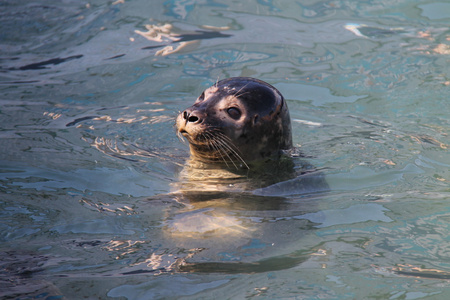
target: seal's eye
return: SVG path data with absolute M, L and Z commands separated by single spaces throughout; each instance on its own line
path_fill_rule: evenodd
M 228 115 L 232 118 L 236 120 L 240 118 L 241 116 L 241 112 L 238 108 L 232 107 L 230 108 L 228 108 L 227 111 Z

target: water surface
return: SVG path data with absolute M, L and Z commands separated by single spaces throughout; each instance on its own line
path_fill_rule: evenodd
M 58 296 L 70 298 L 135 299 L 287 298 L 300 299 L 445 299 L 450 293 L 449 237 L 450 201 L 449 110 L 450 5 L 442 1 L 245 1 L 165 1 L 140 1 L 92 2 L 66 1 L 62 3 L 7 1 L 1 4 L 0 65 L 0 249 L 1 255 L 0 296 L 7 298 L 31 299 Z M 217 80 L 232 76 L 253 76 L 275 85 L 286 97 L 292 118 L 294 142 L 304 156 L 295 158 L 297 168 L 314 165 L 325 177 L 330 191 L 300 189 L 286 181 L 268 190 L 245 193 L 213 193 L 197 200 L 177 192 L 176 187 L 188 156 L 188 148 L 175 136 L 174 119 L 178 112 L 191 105 L 199 94 Z

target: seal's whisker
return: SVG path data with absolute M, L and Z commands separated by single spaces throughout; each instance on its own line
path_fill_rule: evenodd
M 207 141 L 209 148 L 214 147 L 214 149 L 221 157 L 225 164 L 229 167 L 228 161 L 232 163 L 236 169 L 239 169 L 234 160 L 240 161 L 246 166 L 248 167 L 245 162 L 237 152 L 237 151 L 233 149 L 234 146 L 230 140 L 226 142 L 225 138 L 227 138 L 221 131 L 217 130 L 213 130 L 208 132 L 203 133 L 202 136 Z M 233 160 L 232 155 L 237 159 Z
M 207 132 L 203 132 L 205 133 L 201 133 L 201 135 L 200 135 L 202 140 L 204 140 L 207 144 L 209 149 L 212 150 L 216 150 L 216 148 L 210 143 L 211 139 L 209 133 Z
M 234 161 L 231 157 L 229 152 L 225 146 L 224 148 L 223 142 L 222 144 L 220 140 L 217 140 L 216 136 L 212 135 L 214 134 L 209 133 L 209 138 L 210 136 L 209 142 L 210 142 L 214 145 L 222 159 L 229 168 L 229 166 L 225 157 L 226 156 L 230 162 L 234 165 L 237 170 L 238 168 Z M 223 155 L 224 153 L 225 155 L 225 156 Z
M 215 140 L 221 144 L 224 148 L 228 149 L 229 152 L 236 157 L 237 160 L 242 162 L 244 166 L 248 169 L 250 169 L 246 162 L 245 161 L 241 156 L 238 151 L 239 151 L 234 145 L 229 137 L 220 132 L 216 132 L 216 136 L 217 135 Z
M 224 144 L 222 144 L 223 142 L 219 140 L 217 142 L 221 145 L 222 149 L 223 152 L 225 153 L 229 160 L 233 164 L 236 169 L 239 169 L 235 162 L 230 155 L 231 155 L 237 158 L 238 161 L 242 161 L 240 157 L 236 155 L 233 151 L 230 151 L 228 145 Z
M 237 170 L 237 167 L 233 160 L 231 158 L 227 151 L 221 146 L 219 142 L 218 144 L 216 140 L 212 140 L 211 142 L 215 144 L 222 159 L 228 168 L 229 166 L 227 160 L 222 153 L 224 153 L 227 157 L 228 159 L 235 167 Z
M 237 151 L 232 148 L 233 147 L 229 145 L 223 141 L 223 146 L 227 148 L 237 159 L 238 161 L 242 162 L 242 164 L 246 167 L 244 168 L 250 169 L 246 162 L 245 161 Z
M 238 98 L 246 94 L 249 94 L 249 92 L 244 92 L 238 95 L 239 92 L 238 92 L 234 95 L 237 99 Z
M 228 154 L 223 150 L 221 146 L 217 144 L 215 140 L 213 135 L 210 134 L 206 135 L 205 133 L 205 138 L 207 138 L 208 146 L 212 149 L 219 153 L 219 154 L 226 165 L 228 168 L 229 166 L 226 159 L 225 158 L 222 153 L 225 153 L 231 161 L 232 161 Z M 234 165 L 234 162 L 233 163 Z
M 246 84 L 240 88 L 233 96 L 237 98 L 238 98 L 247 93 L 248 93 L 250 92 L 245 92 L 239 95 L 238 95 L 243 89 L 247 87 L 248 84 Z

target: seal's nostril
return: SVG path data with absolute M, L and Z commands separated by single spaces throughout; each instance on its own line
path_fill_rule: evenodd
M 193 114 L 191 111 L 187 110 L 182 113 L 182 115 L 184 120 L 186 120 L 186 122 L 194 123 L 198 123 L 200 122 L 200 118 L 199 117 L 195 115 L 195 111 Z
M 190 122 L 194 123 L 199 121 L 199 118 L 195 116 L 189 116 L 188 120 L 187 118 L 188 122 Z

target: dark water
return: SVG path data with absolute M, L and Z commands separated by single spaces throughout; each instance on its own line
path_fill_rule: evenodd
M 10 1 L 0 2 L 0 296 L 7 299 L 61 298 L 76 299 L 239 299 L 250 298 L 275 299 L 446 299 L 450 294 L 450 207 L 449 168 L 450 4 L 444 1 L 179 1 L 152 1 L 82 2 Z M 305 156 L 294 159 L 298 168 L 309 165 L 321 170 L 330 188 L 324 193 L 284 181 L 268 190 L 242 194 L 216 191 L 190 197 L 175 190 L 189 151 L 174 135 L 174 117 L 216 80 L 232 76 L 253 76 L 275 85 L 287 98 L 293 124 L 294 142 Z

